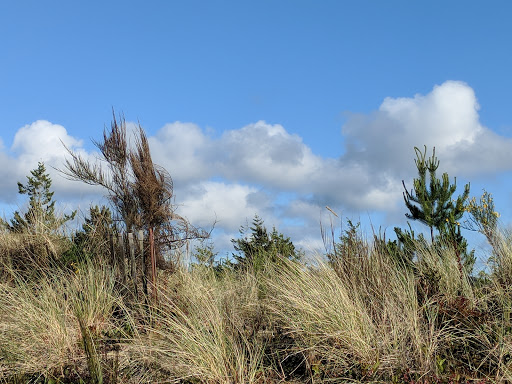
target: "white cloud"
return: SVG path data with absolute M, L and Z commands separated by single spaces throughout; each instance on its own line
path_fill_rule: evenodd
M 510 169 L 512 158 L 512 142 L 510 138 L 500 137 L 489 129 L 481 125 L 478 114 L 479 106 L 473 89 L 463 82 L 448 81 L 436 87 L 427 95 L 417 95 L 412 98 L 386 98 L 377 111 L 367 116 L 356 115 L 351 117 L 343 128 L 346 144 L 346 152 L 342 158 L 347 161 L 353 161 L 367 166 L 369 174 L 388 174 L 399 179 L 412 174 L 415 170 L 413 161 L 415 157 L 413 147 L 427 145 L 430 151 L 435 145 L 437 154 L 441 162 L 441 169 L 460 176 L 467 176 Z
M 191 183 L 215 177 L 231 181 L 263 186 L 274 192 L 294 192 L 308 196 L 320 205 L 324 204 L 335 205 L 349 211 L 374 210 L 394 210 L 401 201 L 402 179 L 409 180 L 415 176 L 413 147 L 425 144 L 431 149 L 434 145 L 442 162 L 441 169 L 448 171 L 451 175 L 466 176 L 505 168 L 511 154 L 512 143 L 481 125 L 478 114 L 478 104 L 473 90 L 464 83 L 451 81 L 435 87 L 430 93 L 409 98 L 386 98 L 378 109 L 370 115 L 353 115 L 342 130 L 345 140 L 345 153 L 338 159 L 324 158 L 312 152 L 299 136 L 288 133 L 283 126 L 259 121 L 236 130 L 225 131 L 218 139 L 208 136 L 197 125 L 181 123 L 168 124 L 158 132 L 152 143 L 156 151 L 155 159 L 162 159 L 164 167 L 168 168 L 177 182 Z
M 218 226 L 229 231 L 235 231 L 245 222 L 248 217 L 250 219 L 261 209 L 251 201 L 250 197 L 258 192 L 256 188 L 234 183 L 230 184 L 219 182 L 206 181 L 208 182 L 202 182 L 188 189 L 187 193 L 183 198 L 179 200 L 179 212 L 189 219 L 190 222 L 200 226 L 209 227 L 216 221 Z
M 4 203 L 13 204 L 17 195 L 17 182 L 25 183 L 30 171 L 37 167 L 38 162 L 43 161 L 52 180 L 52 188 L 58 196 L 64 196 L 68 197 L 74 196 L 91 198 L 94 194 L 97 198 L 98 189 L 77 182 L 72 183 L 65 179 L 54 168 L 62 168 L 64 159 L 68 153 L 65 147 L 78 151 L 85 156 L 92 159 L 93 155 L 85 152 L 82 147 L 83 141 L 69 135 L 63 126 L 43 120 L 39 120 L 33 123 L 23 126 L 16 133 L 9 151 L 5 147 L 0 147 L 0 176 L 4 181 L 0 190 L 0 200 Z
M 276 188 L 291 190 L 301 187 L 306 181 L 308 176 L 314 173 L 322 164 L 321 158 L 313 155 L 309 147 L 304 144 L 298 135 L 291 135 L 280 125 L 271 125 L 260 121 L 240 129 L 226 132 L 219 141 L 219 148 L 223 150 L 223 158 L 219 168 L 224 177 L 237 180 L 241 178 L 249 182 L 268 183 Z
M 53 163 L 56 159 L 60 160 L 65 156 L 67 152 L 64 145 L 70 148 L 81 147 L 82 141 L 78 140 L 67 134 L 66 129 L 62 126 L 57 124 L 53 124 L 48 121 L 43 120 L 39 120 L 29 125 L 26 125 L 18 130 L 15 136 L 11 150 L 20 156 L 17 158 L 26 163 L 32 164 L 42 160 L 48 163 Z
M 387 115 L 391 121 L 403 125 L 403 132 L 407 135 L 403 138 L 416 141 L 423 140 L 425 145 L 436 146 L 441 149 L 456 145 L 462 142 L 474 143 L 475 136 L 482 130 L 477 112 L 479 108 L 474 91 L 468 86 L 461 82 L 448 81 L 440 86 L 435 86 L 432 92 L 425 96 L 417 95 L 413 98 L 386 98 L 380 107 L 379 112 Z
M 177 122 L 165 125 L 150 141 L 154 160 L 169 170 L 176 181 L 187 183 L 213 177 L 220 177 L 233 181 L 243 180 L 248 183 L 262 183 L 272 188 L 293 190 L 301 187 L 307 177 L 322 165 L 322 159 L 314 155 L 298 135 L 290 135 L 282 126 L 268 124 L 262 121 L 241 128 L 224 132 L 220 138 L 213 138 L 208 135 L 195 124 Z
M 427 145 L 430 151 L 434 145 L 441 163 L 440 172 L 447 171 L 449 175 L 468 178 L 510 170 L 512 163 L 512 140 L 498 135 L 481 124 L 478 113 L 479 107 L 474 91 L 466 83 L 450 81 L 434 87 L 429 94 L 398 98 L 386 98 L 375 111 L 367 115 L 351 115 L 342 130 L 345 148 L 339 158 L 327 158 L 313 152 L 299 135 L 289 133 L 283 126 L 259 121 L 215 136 L 193 123 L 176 122 L 167 124 L 149 139 L 153 160 L 168 170 L 173 178 L 179 211 L 194 224 L 208 228 L 217 219 L 217 231 L 224 240 L 237 236 L 237 229 L 256 214 L 264 218 L 269 227 L 275 224 L 280 230 L 300 244 L 315 243 L 318 247 L 320 215 L 327 205 L 349 217 L 361 213 L 379 211 L 395 218 L 403 215 L 402 191 L 401 179 L 409 185 L 416 173 L 413 147 Z M 66 152 L 60 141 L 92 160 L 94 155 L 83 150 L 82 141 L 69 135 L 64 127 L 45 121 L 37 121 L 19 129 L 9 150 L 0 144 L 0 178 L 12 181 L 12 185 L 4 183 L 0 189 L 0 203 L 11 202 L 16 192 L 15 181 L 22 181 L 41 159 L 49 166 L 61 167 Z M 70 183 L 50 170 L 56 188 L 63 196 L 88 196 L 90 189 L 80 183 Z M 137 126 L 128 122 L 129 131 Z
M 215 173 L 211 163 L 207 158 L 207 154 L 212 145 L 210 140 L 197 125 L 190 123 L 174 122 L 176 123 L 167 124 L 157 132 L 155 136 L 148 139 L 149 141 L 153 159 L 156 163 L 165 167 L 171 174 L 175 182 L 186 183 L 207 179 Z

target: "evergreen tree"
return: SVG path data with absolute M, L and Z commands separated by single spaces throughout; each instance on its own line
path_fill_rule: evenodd
M 18 181 L 18 190 L 20 194 L 25 194 L 29 196 L 29 207 L 26 213 L 22 214 L 18 211 L 15 212 L 10 224 L 6 225 L 11 232 L 18 232 L 41 233 L 52 231 L 60 227 L 66 222 L 74 218 L 76 211 L 69 215 L 65 215 L 61 218 L 55 217 L 55 202 L 53 199 L 54 192 L 50 190 L 52 182 L 43 162 L 39 162 L 37 168 L 31 171 L 31 176 L 27 176 L 28 181 L 25 185 Z
M 348 229 L 343 231 L 339 238 L 339 242 L 335 243 L 333 251 L 327 254 L 327 258 L 332 265 L 335 265 L 341 261 L 346 261 L 364 254 L 367 253 L 367 246 L 360 233 L 360 221 L 354 224 L 352 220 L 348 219 L 347 220 Z
M 469 196 L 470 184 L 466 184 L 464 188 L 464 193 L 453 200 L 452 197 L 456 190 L 456 178 L 454 183 L 450 184 L 448 173 L 443 173 L 442 180 L 437 178 L 436 173 L 440 163 L 435 154 L 435 147 L 432 156 L 427 159 L 426 154 L 427 149 L 426 145 L 423 154 L 416 146 L 415 149 L 417 157 L 415 161 L 418 171 L 419 177 L 413 180 L 413 187 L 414 191 L 409 192 L 403 183 L 405 191 L 404 194 L 404 200 L 409 212 L 405 216 L 413 220 L 418 220 L 430 228 L 431 239 L 434 243 L 434 229 L 444 232 L 447 228 L 448 224 L 455 224 L 459 222 L 465 210 L 465 203 Z M 427 170 L 429 177 L 427 181 Z
M 484 190 L 483 193 L 478 202 L 477 201 L 476 197 L 473 197 L 466 206 L 466 211 L 470 214 L 470 218 L 465 223 L 467 229 L 479 232 L 486 236 L 488 242 L 492 249 L 492 255 L 489 260 L 490 264 L 495 263 L 500 254 L 496 251 L 501 248 L 500 232 L 498 229 L 498 225 L 500 214 L 495 209 L 494 200 L 492 194 Z
M 112 214 L 109 208 L 103 205 L 101 207 L 96 205 L 90 207 L 90 211 L 88 219 L 86 216 L 84 224 L 82 224 L 83 233 L 89 238 L 98 238 L 105 239 L 113 231 L 114 227 L 113 223 Z
M 76 232 L 73 238 L 73 247 L 65 256 L 70 259 L 87 258 L 98 256 L 105 253 L 105 249 L 108 249 L 108 237 L 115 229 L 113 222 L 111 211 L 108 207 L 95 205 L 90 207 L 89 212 L 89 217 L 86 217 L 81 230 Z
M 212 269 L 216 261 L 215 259 L 218 253 L 214 251 L 214 247 L 213 243 L 209 243 L 201 242 L 201 245 L 195 247 L 193 254 L 193 256 L 196 260 L 198 265 L 207 267 Z
M 217 258 L 218 254 L 215 250 L 214 244 L 210 241 L 201 241 L 199 245 L 195 247 L 192 255 L 196 262 L 192 264 L 192 269 L 206 271 L 213 274 L 218 277 L 222 276 L 223 273 L 234 268 L 235 264 L 230 260 L 226 258 Z
M 426 145 L 423 153 L 415 146 L 417 158 L 415 162 L 418 170 L 418 178 L 413 180 L 413 189 L 409 192 L 402 181 L 405 190 L 403 195 L 406 206 L 410 212 L 405 214 L 409 219 L 417 220 L 429 227 L 432 244 L 439 244 L 452 246 L 459 260 L 459 266 L 462 272 L 463 264 L 467 270 L 471 270 L 475 260 L 474 251 L 467 253 L 467 243 L 460 231 L 460 221 L 465 211 L 466 202 L 469 196 L 470 188 L 469 183 L 465 185 L 463 194 L 454 199 L 453 195 L 457 189 L 456 180 L 451 184 L 447 172 L 443 173 L 440 180 L 436 173 L 440 163 L 435 154 L 435 147 L 431 157 L 427 158 L 426 154 L 427 150 Z M 397 237 L 407 238 L 407 234 L 396 228 Z M 437 229 L 437 236 L 433 231 Z
M 399 266 L 412 267 L 414 264 L 416 253 L 416 245 L 421 243 L 423 247 L 427 245 L 427 241 L 421 232 L 417 237 L 409 222 L 408 224 L 409 230 L 402 230 L 401 228 L 395 227 L 394 229 L 397 239 L 392 241 L 390 239 L 386 244 L 385 251 Z
M 233 239 L 231 240 L 237 253 L 232 254 L 236 262 L 235 267 L 240 268 L 252 267 L 257 270 L 263 267 L 265 262 L 269 261 L 275 263 L 284 258 L 291 260 L 299 260 L 302 256 L 301 252 L 297 251 L 290 239 L 277 231 L 275 227 L 269 235 L 262 219 L 256 214 L 251 226 L 241 227 L 240 233 L 243 237 L 240 239 Z M 246 233 L 250 232 L 249 237 Z

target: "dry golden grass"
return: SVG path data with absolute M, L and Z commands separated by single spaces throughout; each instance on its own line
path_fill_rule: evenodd
M 433 330 L 427 314 L 418 307 L 413 276 L 392 269 L 390 265 L 381 260 L 373 265 L 375 272 L 363 278 L 357 276 L 363 268 L 353 264 L 354 275 L 346 274 L 341 277 L 329 266 L 321 261 L 317 263 L 318 267 L 313 270 L 304 268 L 299 265 L 291 265 L 281 271 L 268 282 L 274 299 L 270 307 L 272 312 L 297 341 L 296 352 L 303 351 L 316 371 L 322 371 L 326 374 L 347 377 L 358 371 L 362 374 L 372 374 L 378 371 L 390 372 L 395 369 L 413 366 L 423 369 L 429 369 L 431 356 L 435 353 L 438 333 Z M 359 285 L 354 285 L 351 278 L 357 278 Z
M 113 321 L 113 311 L 116 306 L 122 305 L 120 298 L 114 291 L 114 278 L 107 268 L 85 264 L 77 267 L 76 272 L 54 270 L 51 275 L 39 272 L 40 278 L 28 280 L 15 272 L 10 272 L 11 281 L 0 283 L 0 379 L 23 374 L 33 374 L 49 376 L 58 376 L 64 374 L 65 369 L 72 369 L 79 375 L 88 359 L 84 352 L 83 331 L 80 327 L 80 323 L 89 331 L 89 335 L 98 340 L 103 337 L 104 332 L 115 329 Z
M 80 377 L 106 382 L 258 383 L 275 382 L 397 382 L 448 383 L 479 378 L 494 382 L 512 381 L 512 250 L 507 236 L 496 234 L 491 274 L 484 281 L 460 275 L 455 255 L 447 248 L 441 251 L 426 246 L 419 250 L 414 268 L 400 268 L 387 256 L 364 244 L 333 266 L 319 260 L 311 266 L 290 262 L 267 266 L 256 273 L 227 271 L 219 274 L 206 266 L 159 276 L 158 301 L 147 307 L 122 294 L 113 271 L 106 265 L 82 264 L 73 271 L 44 267 L 27 276 L 4 265 L 5 279 L 0 282 L 0 381 L 12 382 L 23 375 L 41 375 L 45 377 Z
M 151 323 L 139 337 L 132 347 L 136 356 L 155 368 L 153 380 L 160 379 L 174 381 L 192 379 L 207 383 L 255 383 L 263 372 L 262 363 L 264 348 L 256 333 L 257 321 L 258 291 L 255 279 L 252 275 L 237 276 L 230 274 L 219 279 L 212 273 L 201 269 L 194 272 L 180 272 L 167 277 L 159 292 L 159 303 L 151 310 Z
M 51 266 L 52 261 L 68 249 L 70 245 L 69 240 L 61 235 L 46 233 L 35 234 L 33 233 L 11 233 L 4 231 L 0 231 L 0 264 L 3 268 L 0 271 L 0 278 L 6 278 L 5 274 L 11 269 L 15 269 L 25 274 L 36 273 Z

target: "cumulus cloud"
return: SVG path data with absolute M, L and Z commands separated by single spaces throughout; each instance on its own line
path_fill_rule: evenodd
M 238 129 L 226 131 L 218 138 L 211 137 L 195 124 L 177 122 L 165 125 L 150 141 L 154 159 L 170 170 L 174 179 L 184 183 L 194 182 L 205 178 L 218 177 L 233 181 L 242 180 L 247 183 L 263 183 L 269 187 L 281 189 L 296 189 L 304 183 L 306 177 L 323 165 L 321 157 L 313 155 L 309 147 L 303 143 L 299 136 L 290 134 L 280 125 L 271 125 L 261 120 Z
M 170 171 L 175 182 L 183 183 L 187 184 L 201 180 L 207 179 L 216 173 L 208 156 L 208 152 L 212 150 L 212 142 L 197 124 L 176 122 L 164 125 L 154 137 L 148 138 L 154 161 L 159 164 L 165 167 Z
M 168 170 L 173 177 L 179 212 L 196 225 L 208 227 L 216 220 L 216 227 L 225 244 L 228 238 L 235 236 L 239 227 L 256 214 L 264 218 L 270 227 L 274 224 L 300 244 L 318 244 L 320 216 L 327 204 L 345 215 L 377 211 L 395 218 L 403 208 L 401 179 L 409 181 L 416 176 L 414 146 L 436 147 L 436 152 L 441 161 L 441 171 L 447 171 L 450 175 L 467 178 L 509 170 L 512 159 L 512 139 L 500 136 L 481 124 L 478 113 L 479 105 L 473 89 L 463 82 L 449 81 L 435 87 L 425 95 L 385 99 L 375 111 L 366 115 L 351 114 L 342 128 L 343 144 L 338 158 L 328 158 L 313 152 L 300 136 L 290 133 L 281 125 L 260 121 L 215 135 L 192 123 L 177 122 L 165 124 L 149 141 L 154 161 Z M 69 135 L 64 127 L 45 121 L 37 121 L 19 129 L 10 148 L 0 145 L 0 177 L 21 180 L 42 159 L 49 165 L 60 167 L 66 152 L 60 141 L 92 159 L 95 154 L 84 152 L 82 141 Z M 56 176 L 56 185 L 63 191 L 83 192 L 81 183 L 69 183 Z M 0 200 L 12 200 L 13 187 L 2 186 Z M 137 126 L 129 123 L 129 131 Z
M 67 152 L 65 147 L 78 151 L 83 155 L 92 160 L 94 156 L 85 152 L 82 147 L 83 141 L 79 139 L 72 137 L 62 125 L 54 124 L 45 120 L 40 120 L 19 128 L 14 137 L 13 142 L 10 148 L 0 147 L 0 176 L 4 181 L 0 190 L 0 199 L 1 203 L 14 204 L 17 194 L 17 181 L 25 183 L 27 175 L 37 167 L 38 162 L 43 161 L 52 179 L 52 187 L 57 195 L 69 197 L 74 196 L 89 196 L 98 194 L 98 189 L 78 183 L 72 183 L 65 179 L 53 168 L 62 168 L 63 162 Z
M 66 150 L 64 145 L 70 148 L 75 148 L 82 145 L 82 141 L 74 138 L 67 134 L 66 129 L 62 126 L 57 124 L 53 124 L 48 121 L 43 120 L 39 120 L 29 125 L 26 125 L 18 130 L 14 137 L 14 141 L 10 150 L 18 156 L 18 160 L 24 163 L 32 164 L 35 162 L 43 160 L 49 163 L 53 163 L 57 160 L 61 160 L 66 154 Z
M 263 120 L 256 123 L 248 125 L 240 129 L 226 132 L 219 141 L 218 147 L 222 149 L 223 156 L 218 168 L 226 178 L 238 180 L 242 178 L 248 182 L 269 183 L 276 188 L 289 190 L 299 188 L 307 182 L 307 178 L 323 165 L 321 157 L 313 155 L 309 147 L 304 144 L 299 136 L 290 134 L 280 125 L 267 124 Z
M 193 223 L 202 226 L 206 227 L 210 226 L 214 223 L 225 230 L 233 232 L 237 230 L 244 223 L 247 218 L 251 219 L 256 214 L 266 210 L 265 205 L 269 203 L 269 199 L 256 188 L 235 183 L 230 183 L 206 181 L 208 182 L 202 182 L 188 189 L 187 193 L 179 202 L 179 211 Z
M 448 172 L 464 176 L 478 175 L 482 173 L 508 170 L 512 157 L 512 139 L 498 136 L 480 123 L 478 114 L 479 106 L 473 89 L 463 82 L 448 81 L 436 87 L 428 95 L 417 95 L 411 98 L 386 98 L 377 111 L 369 115 L 355 115 L 349 118 L 342 131 L 346 144 L 346 152 L 343 157 L 344 160 L 366 165 L 370 174 L 387 174 L 392 177 L 400 178 L 411 173 L 414 169 L 414 146 L 422 148 L 426 144 L 430 151 L 435 145 L 438 156 L 442 161 L 442 168 Z
M 474 90 L 463 82 L 449 81 L 435 87 L 426 95 L 384 99 L 378 109 L 367 115 L 351 115 L 342 129 L 345 149 L 339 158 L 326 158 L 312 152 L 299 136 L 289 133 L 280 125 L 259 121 L 236 130 L 226 131 L 218 138 L 209 137 L 197 126 L 180 124 L 168 125 L 157 135 L 160 147 L 172 147 L 171 139 L 180 144 L 179 158 L 172 159 L 179 169 L 186 169 L 197 181 L 202 177 L 217 177 L 230 182 L 223 185 L 226 189 L 235 184 L 260 185 L 278 195 L 293 192 L 295 196 L 287 201 L 288 209 L 284 209 L 274 200 L 274 212 L 278 220 L 289 222 L 302 210 L 305 227 L 317 226 L 319 213 L 325 205 L 336 207 L 346 213 L 381 211 L 389 213 L 390 217 L 397 217 L 397 210 L 403 210 L 401 179 L 412 180 L 416 175 L 414 145 L 422 148 L 425 144 L 430 151 L 435 145 L 437 154 L 442 161 L 441 170 L 465 178 L 507 170 L 512 162 L 512 140 L 498 135 L 480 123 L 478 112 L 479 106 Z M 240 222 L 248 212 L 239 206 L 237 218 L 233 216 L 229 222 Z M 212 207 L 220 203 L 210 199 L 204 205 Z M 260 211 L 268 206 L 268 200 L 259 204 Z M 297 232 L 297 228 L 289 227 L 290 231 Z

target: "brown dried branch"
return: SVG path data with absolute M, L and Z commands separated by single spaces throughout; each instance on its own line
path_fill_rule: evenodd
M 135 149 L 129 148 L 126 135 L 126 123 L 123 116 L 118 121 L 113 112 L 113 120 L 109 131 L 104 129 L 102 141 L 92 141 L 101 153 L 103 164 L 96 163 L 92 164 L 79 155 L 66 148 L 72 158 L 65 161 L 65 170 L 60 170 L 68 179 L 81 181 L 91 185 L 100 185 L 107 189 L 109 198 L 124 223 L 127 230 L 142 229 L 148 232 L 152 228 L 155 237 L 156 253 L 159 266 L 165 264 L 163 256 L 164 248 L 171 250 L 182 246 L 192 239 L 203 239 L 209 237 L 209 233 L 194 227 L 183 217 L 174 213 L 175 207 L 172 203 L 173 193 L 173 183 L 170 174 L 164 169 L 154 164 L 152 160 L 148 140 L 143 128 L 139 125 L 135 138 Z
M 173 195 L 173 186 L 171 177 L 165 170 L 157 168 L 154 164 L 151 157 L 148 141 L 145 133 L 139 125 L 139 133 L 136 139 L 136 151 L 130 153 L 129 158 L 130 164 L 135 178 L 133 185 L 135 195 L 138 201 L 141 212 L 143 223 L 149 227 L 158 227 L 170 219 L 172 213 L 170 205 L 170 201 Z

